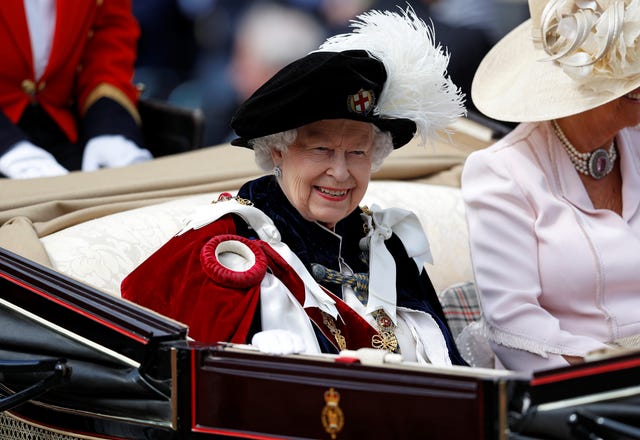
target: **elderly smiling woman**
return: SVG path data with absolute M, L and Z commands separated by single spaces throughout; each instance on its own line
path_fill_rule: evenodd
M 345 349 L 375 348 L 401 354 L 403 360 L 442 365 L 465 364 L 455 346 L 435 292 L 423 265 L 431 259 L 428 242 L 416 216 L 405 210 L 359 207 L 374 171 L 394 149 L 407 144 L 418 131 L 425 141 L 462 114 L 462 96 L 445 74 L 448 57 L 433 42 L 432 31 L 409 10 L 401 14 L 375 11 L 361 15 L 353 33 L 332 37 L 319 49 L 283 68 L 241 105 L 231 123 L 238 136 L 231 144 L 254 149 L 257 164 L 273 173 L 243 185 L 235 198 L 229 194 L 194 214 L 180 232 L 122 281 L 123 296 L 190 325 L 190 336 L 205 342 L 226 341 L 243 344 L 248 342 L 269 353 L 336 353 Z
M 343 119 L 317 121 L 283 133 L 256 139 L 252 144 L 258 163 L 273 169 L 280 180 L 281 187 L 288 199 L 306 220 L 319 222 L 331 229 L 356 208 L 366 192 L 371 172 L 377 170 L 384 159 L 394 148 L 390 136 L 368 123 Z

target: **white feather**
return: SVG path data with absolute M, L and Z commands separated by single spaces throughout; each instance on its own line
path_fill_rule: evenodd
M 401 13 L 374 10 L 361 14 L 351 21 L 352 32 L 331 37 L 321 45 L 319 51 L 330 51 L 337 52 L 356 49 L 365 50 L 384 64 L 387 74 L 387 78 L 374 111 L 382 117 L 411 119 L 416 123 L 417 133 L 424 145 L 426 141 L 441 137 L 439 132 L 446 132 L 446 127 L 465 114 L 464 105 L 464 96 L 447 75 L 449 56 L 439 44 L 435 45 L 434 30 L 418 17 L 410 6 Z

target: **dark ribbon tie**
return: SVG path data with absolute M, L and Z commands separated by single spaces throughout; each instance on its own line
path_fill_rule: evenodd
M 360 300 L 364 303 L 366 300 L 368 293 L 369 276 L 365 273 L 346 274 L 326 267 L 320 264 L 312 263 L 311 266 L 314 279 L 319 282 L 325 282 L 342 285 L 347 285 L 352 288 Z

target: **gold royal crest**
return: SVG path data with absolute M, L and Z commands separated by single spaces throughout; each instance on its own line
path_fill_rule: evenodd
M 332 439 L 336 439 L 337 434 L 341 431 L 344 425 L 344 414 L 338 404 L 340 397 L 339 393 L 332 388 L 324 392 L 324 399 L 326 403 L 321 414 L 321 421 L 326 432 L 330 434 Z

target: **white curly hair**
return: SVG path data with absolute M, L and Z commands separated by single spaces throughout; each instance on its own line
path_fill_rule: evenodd
M 271 171 L 274 167 L 271 151 L 274 150 L 282 152 L 287 152 L 287 147 L 294 142 L 297 136 L 297 128 L 253 139 L 249 141 L 249 146 L 255 151 L 255 162 L 263 171 Z M 371 171 L 375 171 L 379 169 L 383 162 L 393 150 L 393 141 L 390 133 L 381 131 L 377 126 L 373 125 L 374 135 L 372 146 L 372 166 Z

